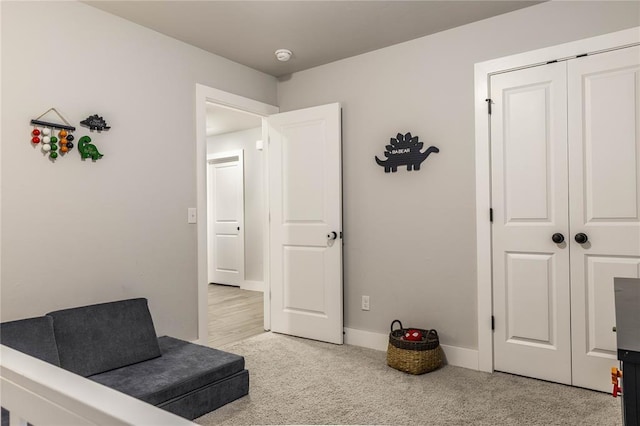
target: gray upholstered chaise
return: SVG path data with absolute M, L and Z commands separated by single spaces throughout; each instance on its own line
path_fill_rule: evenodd
M 146 299 L 139 298 L 56 311 L 44 316 L 0 324 L 0 343 L 28 354 L 186 418 L 193 419 L 247 394 L 249 383 L 248 371 L 244 367 L 243 357 L 166 336 L 157 338 Z M 3 425 L 9 420 L 3 410 Z

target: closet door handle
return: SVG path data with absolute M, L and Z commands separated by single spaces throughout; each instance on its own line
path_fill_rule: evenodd
M 563 243 L 565 239 L 563 235 L 564 234 L 559 233 L 554 233 L 552 236 L 552 241 L 557 244 Z
M 580 244 L 585 244 L 587 241 L 588 243 L 588 237 L 586 234 L 582 233 L 577 233 L 575 236 L 575 241 Z

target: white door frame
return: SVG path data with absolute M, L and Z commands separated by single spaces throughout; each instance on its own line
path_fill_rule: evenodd
M 207 212 L 206 173 L 207 167 L 206 102 L 255 115 L 263 118 L 262 133 L 262 140 L 266 141 L 268 136 L 264 118 L 279 112 L 279 108 L 275 106 L 196 83 L 195 92 L 196 136 L 196 165 L 197 217 L 201 219 L 197 221 L 197 253 L 198 317 L 198 340 L 200 344 L 206 345 L 208 340 L 208 292 L 207 249 Z M 269 272 L 269 244 L 268 207 L 269 200 L 268 193 L 268 165 L 264 163 L 265 216 L 263 222 L 264 242 L 263 246 L 264 266 L 263 278 L 264 282 L 264 330 L 270 329 L 270 321 L 269 298 L 270 291 Z M 269 145 L 265 142 L 264 146 L 265 156 Z
M 629 29 L 573 42 L 475 64 L 475 123 L 476 145 L 476 213 L 477 245 L 477 292 L 478 314 L 478 370 L 493 372 L 493 336 L 491 324 L 492 308 L 492 283 L 491 228 L 489 217 L 491 205 L 491 193 L 490 134 L 486 100 L 490 97 L 489 78 L 493 74 L 544 64 L 553 60 L 566 60 L 582 54 L 606 51 L 640 44 L 640 26 Z
M 242 264 L 239 271 L 238 284 L 241 288 L 245 288 L 245 248 L 244 239 L 245 233 L 244 210 L 244 149 L 207 154 L 207 186 L 211 184 L 210 179 L 212 175 L 209 174 L 214 164 L 219 164 L 236 163 L 240 170 L 240 175 L 242 190 L 242 208 L 241 219 L 239 224 L 241 231 L 240 230 L 242 249 Z M 209 249 L 207 262 L 208 264 L 208 283 L 221 281 L 212 281 L 211 266 L 213 253 Z M 207 241 L 208 249 L 212 248 L 213 243 L 209 233 L 211 229 L 209 225 L 213 228 L 216 228 L 209 222 L 211 218 L 207 216 L 208 237 Z M 214 188 L 214 195 L 210 200 L 209 195 L 209 190 L 207 193 L 208 197 L 207 204 L 208 208 L 218 197 Z

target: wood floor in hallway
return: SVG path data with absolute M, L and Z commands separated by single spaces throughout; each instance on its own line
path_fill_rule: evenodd
M 208 345 L 215 348 L 242 340 L 264 332 L 263 313 L 263 292 L 244 290 L 237 287 L 214 284 L 210 284 L 208 291 Z

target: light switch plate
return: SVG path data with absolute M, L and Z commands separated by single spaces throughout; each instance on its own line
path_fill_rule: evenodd
M 188 208 L 188 223 L 191 224 L 196 224 L 197 222 L 197 217 L 196 208 Z

